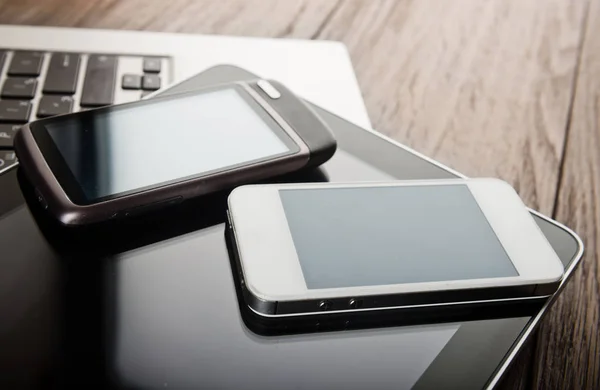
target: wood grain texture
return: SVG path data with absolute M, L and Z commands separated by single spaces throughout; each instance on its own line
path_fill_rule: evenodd
M 0 23 L 9 23 L 228 34 L 236 35 L 331 39 L 343 41 L 349 48 L 374 127 L 398 140 L 471 176 L 496 176 L 511 182 L 530 206 L 548 214 L 553 207 L 579 39 L 584 1 L 555 0 L 541 3 L 536 0 L 498 0 L 482 2 L 477 0 L 449 2 L 435 0 L 415 1 L 358 0 L 344 1 L 266 1 L 114 0 L 92 1 L 85 0 L 21 2 L 6 0 L 0 3 Z
M 586 246 L 586 254 L 581 265 L 549 314 L 539 334 L 535 382 L 538 389 L 561 389 L 600 389 L 600 347 L 598 326 L 600 322 L 600 278 L 599 259 L 600 239 L 598 227 L 600 223 L 600 3 L 592 0 L 588 14 L 574 99 L 556 208 L 555 218 L 571 227 L 580 234 Z
M 546 320 L 539 335 L 524 351 L 501 384 L 500 388 L 599 388 L 600 349 L 598 340 L 599 284 L 598 258 L 595 254 L 598 241 L 600 178 L 600 156 L 600 6 L 598 0 L 454 0 L 119 0 L 0 0 L 0 23 L 141 30 L 231 35 L 340 40 L 348 46 L 370 117 L 376 129 L 468 175 L 500 177 L 512 183 L 529 205 L 564 222 L 584 237 L 589 251 L 584 263 Z
M 535 349 L 537 339 L 533 337 L 525 343 L 520 352 L 516 357 L 506 375 L 505 374 L 496 387 L 498 389 L 523 390 L 527 390 L 531 388 L 532 374 L 535 367 L 536 347 Z
M 194 33 L 274 37 L 309 38 L 318 32 L 330 13 L 335 9 L 340 0 L 326 0 L 316 1 L 294 0 L 287 1 L 271 0 L 252 1 L 242 0 L 103 0 L 96 1 L 86 0 L 65 0 L 21 1 L 5 0 L 0 2 L 0 23 L 11 24 L 24 24 L 71 27 L 82 27 Z
M 387 1 L 377 2 L 344 2 L 318 37 L 344 41 L 349 47 L 370 116 L 377 129 L 470 176 L 489 176 L 500 177 L 512 183 L 529 205 L 545 213 L 550 213 L 553 206 L 579 42 L 584 2 L 554 1 L 465 1 L 451 2 L 433 0 L 408 2 Z

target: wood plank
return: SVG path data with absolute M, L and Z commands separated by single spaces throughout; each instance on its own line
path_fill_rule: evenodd
M 535 345 L 537 340 L 535 338 L 531 338 L 522 348 L 520 352 L 512 363 L 507 373 L 503 377 L 496 387 L 498 390 L 502 389 L 519 390 L 526 390 L 531 389 L 531 383 L 532 373 L 535 367 L 536 350 Z
M 600 12 L 600 2 L 591 1 L 577 81 L 561 179 L 558 195 L 555 218 L 573 228 L 582 238 L 586 246 L 586 254 L 581 265 L 549 314 L 539 335 L 537 369 L 534 388 L 547 389 L 600 389 L 600 346 L 598 328 L 600 321 L 600 277 L 599 260 L 600 240 L 598 227 L 600 223 Z
M 369 113 L 375 128 L 454 168 L 471 176 L 489 176 L 500 177 L 512 183 L 529 205 L 549 214 L 553 207 L 578 45 L 585 2 L 558 1 L 542 2 L 535 0 L 460 1 L 456 2 L 426 0 L 422 1 L 394 1 L 344 2 L 318 38 L 341 40 L 348 45 Z
M 50 0 L 24 5 L 20 2 L 6 1 L 0 8 L 0 23 L 34 24 L 171 31 L 259 36 L 279 36 L 341 40 L 348 45 L 372 120 L 375 128 L 471 176 L 494 176 L 504 178 L 516 187 L 529 205 L 547 214 L 553 209 L 559 161 L 562 152 L 570 89 L 573 76 L 583 3 L 560 0 L 549 2 L 510 0 L 443 2 L 433 0 L 419 1 L 357 0 L 340 2 L 334 1 L 260 1 L 180 0 L 168 1 L 124 0 L 120 1 Z
M 32 2 L 9 1 L 0 1 L 0 23 L 11 24 L 25 24 L 70 27 L 82 27 L 194 33 L 276 37 L 309 38 L 319 30 L 322 24 L 337 5 L 339 0 L 310 1 L 306 0 L 280 1 L 276 0 L 249 1 L 243 0 L 171 0 L 167 1 L 149 0 L 105 0 L 101 1 L 79 0 L 48 0 Z

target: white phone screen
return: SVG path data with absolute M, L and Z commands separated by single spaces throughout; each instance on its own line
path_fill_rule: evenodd
M 467 186 L 461 185 L 339 188 L 323 189 L 285 189 L 279 191 L 285 214 L 307 287 L 311 289 L 335 288 L 519 276 L 517 271 Z

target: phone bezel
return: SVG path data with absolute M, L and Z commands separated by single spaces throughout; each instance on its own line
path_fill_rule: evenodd
M 423 180 L 401 183 L 321 184 L 246 186 L 234 190 L 228 200 L 231 220 L 238 249 L 239 260 L 246 287 L 257 299 L 267 302 L 295 301 L 344 297 L 380 296 L 402 294 L 456 290 L 464 290 L 544 284 L 560 281 L 564 272 L 562 263 L 512 187 L 504 182 L 496 179 L 485 179 L 463 180 L 452 179 L 448 180 Z M 344 188 L 369 187 L 375 186 L 454 185 L 467 185 L 520 276 L 434 282 L 321 289 L 311 289 L 307 288 L 279 194 L 279 189 Z
M 82 122 L 93 122 L 94 116 L 159 104 L 166 100 L 174 100 L 191 97 L 226 89 L 234 89 L 238 94 L 286 146 L 289 151 L 192 175 L 179 178 L 109 195 L 91 199 L 87 197 L 81 186 L 45 127 L 66 120 L 63 115 L 33 122 L 29 125 L 32 135 L 42 154 L 46 163 L 68 198 L 73 204 L 81 206 L 87 206 L 125 197 L 131 195 L 154 190 L 163 187 L 220 173 L 234 170 L 243 166 L 247 166 L 288 156 L 300 152 L 301 147 L 285 129 L 290 126 L 282 119 L 270 112 L 275 109 L 242 82 L 234 84 L 221 85 L 187 93 L 154 98 L 135 102 L 80 112 L 76 114 Z

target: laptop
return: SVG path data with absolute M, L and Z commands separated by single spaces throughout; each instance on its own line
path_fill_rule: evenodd
M 363 127 L 370 128 L 370 123 L 345 45 L 337 42 L 193 35 L 187 34 L 0 25 L 0 175 L 16 165 L 16 157 L 12 148 L 14 134 L 23 124 L 40 118 L 107 105 L 135 101 L 161 89 L 190 77 L 216 64 L 237 64 L 257 74 L 282 81 L 298 94 L 327 109 Z

